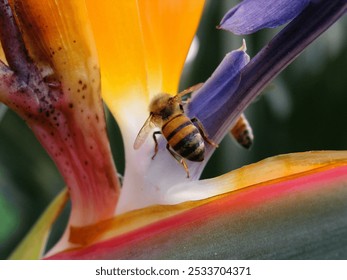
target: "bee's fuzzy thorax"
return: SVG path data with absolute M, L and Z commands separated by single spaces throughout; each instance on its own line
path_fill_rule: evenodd
M 149 105 L 149 112 L 156 114 L 168 106 L 169 100 L 173 97 L 169 94 L 165 93 L 159 93 L 153 98 Z

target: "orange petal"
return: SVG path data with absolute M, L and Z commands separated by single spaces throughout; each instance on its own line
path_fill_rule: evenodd
M 135 126 L 131 141 L 148 114 L 147 109 L 150 98 L 149 91 L 152 95 L 161 91 L 176 92 L 185 58 L 198 24 L 204 3 L 204 0 L 154 1 L 145 1 L 125 0 L 115 1 L 107 0 L 99 2 L 87 0 L 87 5 L 90 16 L 97 45 L 101 65 L 103 97 L 120 125 L 123 133 Z
M 54 259 L 154 259 L 171 258 L 178 259 L 191 258 L 198 259 L 205 258 L 212 259 L 231 258 L 235 259 L 254 258 L 320 258 L 328 256 L 346 256 L 345 252 L 346 242 L 345 236 L 347 203 L 347 191 L 345 187 L 347 180 L 347 164 L 345 160 L 335 160 L 332 156 L 332 161 L 320 168 L 297 173 L 288 173 L 282 178 L 277 178 L 254 185 L 247 188 L 206 200 L 194 202 L 183 212 L 177 212 L 177 206 L 165 206 L 167 210 L 171 209 L 173 215 L 158 220 L 138 228 L 92 245 L 69 251 L 53 256 Z M 124 215 L 123 222 L 127 221 Z
M 2 46 L 1 48 L 1 43 L 0 46 L 0 60 L 5 63 L 6 63 L 6 60 L 4 52 Z
M 133 102 L 136 107 L 144 106 L 144 110 L 148 101 L 147 94 L 146 70 L 144 56 L 143 45 L 138 13 L 137 1 L 131 0 L 124 0 L 114 1 L 110 0 L 100 1 L 87 0 L 86 2 L 91 21 L 98 50 L 101 68 L 102 82 L 102 93 L 104 99 L 117 119 L 121 117 L 123 110 L 123 105 Z M 126 102 L 128 98 L 131 102 Z
M 205 0 L 179 0 L 175 1 L 167 0 L 153 0 L 155 1 L 138 0 L 140 16 L 144 44 L 149 86 L 151 97 L 159 92 L 167 92 L 173 94 L 177 92 L 179 82 L 183 66 L 191 43 L 199 22 L 204 5 Z
M 293 183 L 295 187 L 296 180 L 303 180 L 308 183 L 307 187 L 309 187 L 309 178 L 325 178 L 323 174 L 328 174 L 328 180 L 335 180 L 329 175 L 331 170 L 337 170 L 339 175 L 336 180 L 344 179 L 344 175 L 342 171 L 347 169 L 347 152 L 333 152 L 312 152 L 284 155 L 271 158 L 262 161 L 236 170 L 217 178 L 195 182 L 201 193 L 207 192 L 208 198 L 171 205 L 166 205 L 154 206 L 141 209 L 122 214 L 114 218 L 101 223 L 82 228 L 72 228 L 71 239 L 75 244 L 85 245 L 107 240 L 111 238 L 117 238 L 125 242 L 127 236 L 135 236 L 143 231 L 147 232 L 148 228 L 154 227 L 158 230 L 160 230 L 159 224 L 168 224 L 167 219 L 173 219 L 177 216 L 189 218 L 189 212 L 214 202 L 217 206 L 226 196 L 231 198 L 239 193 L 248 192 L 247 189 L 253 190 L 266 189 L 269 185 L 274 186 L 277 184 L 289 186 Z M 217 188 L 219 194 L 206 191 L 206 185 Z M 194 182 L 187 184 L 188 193 L 186 199 L 190 195 L 189 188 Z M 276 188 L 272 188 L 272 193 L 276 192 Z M 315 181 L 314 185 L 320 183 Z

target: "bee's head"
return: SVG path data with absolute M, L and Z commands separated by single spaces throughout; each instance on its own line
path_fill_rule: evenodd
M 172 96 L 172 95 L 165 93 L 161 93 L 159 94 L 153 98 L 149 106 L 149 111 L 155 116 L 157 116 L 163 119 L 167 119 L 171 116 L 182 112 L 180 105 L 180 103 L 177 99 L 177 98 Z

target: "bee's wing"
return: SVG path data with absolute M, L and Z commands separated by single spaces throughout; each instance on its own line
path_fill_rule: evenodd
M 152 121 L 152 114 L 149 115 L 151 116 L 149 116 L 140 130 L 135 140 L 134 145 L 133 144 L 134 149 L 139 149 L 140 147 L 145 141 L 150 132 L 155 126 L 155 125 Z

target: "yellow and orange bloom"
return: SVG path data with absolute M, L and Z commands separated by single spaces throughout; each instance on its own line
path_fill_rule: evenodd
M 289 255 L 284 238 L 298 250 L 302 246 L 310 246 L 320 238 L 329 239 L 324 228 L 317 225 L 318 218 L 328 223 L 332 216 L 343 219 L 347 204 L 341 202 L 347 195 L 344 185 L 347 180 L 347 152 L 308 152 L 274 157 L 239 169 L 213 179 L 198 180 L 206 162 L 189 164 L 192 175 L 188 181 L 183 170 L 165 149 L 164 142 L 160 141 L 158 156 L 152 161 L 153 144 L 150 138 L 139 150 L 133 150 L 133 143 L 148 114 L 148 106 L 152 97 L 159 92 L 177 93 L 181 72 L 205 4 L 203 0 L 171 0 L 72 1 L 55 1 L 11 0 L 8 7 L 7 1 L 1 0 L 0 4 L 3 15 L 1 37 L 8 64 L 0 63 L 0 100 L 18 113 L 28 124 L 54 161 L 64 177 L 72 204 L 69 222 L 61 239 L 45 256 L 41 253 L 50 227 L 67 199 L 67 192 L 62 192 L 11 257 L 18 258 L 78 259 L 143 258 L 271 258 L 282 258 Z M 270 62 L 278 66 L 270 69 L 262 67 L 261 61 L 279 47 L 284 31 L 273 44 L 268 46 L 251 62 L 244 44 L 240 49 L 230 52 L 186 108 L 189 117 L 198 116 L 213 140 L 219 142 L 230 129 L 244 109 L 259 93 L 307 44 L 287 49 Z M 121 188 L 110 152 L 100 94 L 100 88 L 102 96 L 120 127 L 124 143 L 126 168 Z M 313 25 L 309 31 L 313 41 L 323 30 Z M 209 147 L 206 156 L 208 160 L 215 148 Z M 319 237 L 310 241 L 312 232 L 319 232 Z M 32 248 L 27 245 L 35 239 L 40 241 Z M 19 48 L 18 54 L 11 48 L 13 41 Z M 9 21 L 11 11 L 15 15 L 16 22 Z M 22 36 L 10 38 L 13 30 Z M 321 206 L 330 207 L 328 212 L 322 212 Z M 259 240 L 254 238 L 254 232 L 258 233 Z

